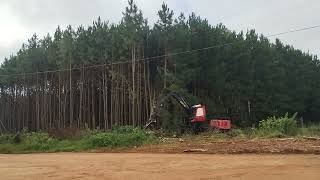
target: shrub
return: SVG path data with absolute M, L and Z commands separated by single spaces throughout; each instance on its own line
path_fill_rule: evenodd
M 134 126 L 116 126 L 112 128 L 112 133 L 127 134 L 134 133 L 142 129 L 137 128 L 132 127 Z
M 266 134 L 265 135 L 266 138 L 282 138 L 286 136 L 286 135 L 283 134 L 283 133 L 276 130 L 274 131 L 272 131 Z
M 111 147 L 109 148 L 118 147 L 131 147 L 143 144 L 145 142 L 146 142 L 152 138 L 153 137 L 149 135 L 139 128 L 134 128 L 129 126 L 125 126 L 123 127 L 119 127 L 114 129 L 110 132 L 105 132 L 99 133 L 92 135 L 89 139 L 89 141 L 93 147 Z
M 298 132 L 298 130 L 295 118 L 297 114 L 296 112 L 292 117 L 289 117 L 288 113 L 286 113 L 285 116 L 276 118 L 275 116 L 267 118 L 267 119 L 260 121 L 259 126 L 259 130 L 260 134 L 265 135 L 263 136 L 273 134 L 279 136 L 287 135 L 292 136 L 296 135 Z
M 1 135 L 0 138 L 0 144 L 6 144 L 14 142 L 14 136 L 13 135 L 5 134 L 3 135 Z
M 22 134 L 18 133 L 14 136 L 13 141 L 13 142 L 17 144 L 21 142 L 22 140 L 21 135 Z
M 244 127 L 243 132 L 247 138 L 252 139 L 252 138 L 256 138 L 258 133 L 258 130 L 255 128 L 245 128 Z
M 112 148 L 117 147 L 131 147 L 140 145 L 146 143 L 153 143 L 156 139 L 154 135 L 147 133 L 139 128 L 135 128 L 130 126 L 125 126 L 123 127 L 117 127 L 111 130 L 112 131 L 103 132 L 96 130 L 90 130 L 82 131 L 81 139 L 79 135 L 77 138 L 70 137 L 62 140 L 55 138 L 51 136 L 47 133 L 37 132 L 25 133 L 19 133 L 15 135 L 0 135 L 0 153 L 7 153 L 46 152 L 69 151 L 77 151 L 86 150 L 91 148 L 102 147 L 108 147 Z
M 246 138 L 246 134 L 245 134 L 244 130 L 238 128 L 234 128 L 232 129 L 228 132 L 229 136 L 234 137 Z
M 49 129 L 48 132 L 49 136 L 59 140 L 72 139 L 79 139 L 83 138 L 86 134 L 88 130 L 86 130 L 75 128 L 57 128 L 53 129 Z
M 46 151 L 55 146 L 58 142 L 58 140 L 51 137 L 46 133 L 40 133 L 30 132 L 32 133 L 28 133 L 21 135 L 22 137 L 22 142 L 24 151 L 25 150 L 42 151 Z
M 317 125 L 313 124 L 307 127 L 301 128 L 299 134 L 303 136 L 320 136 L 320 125 Z

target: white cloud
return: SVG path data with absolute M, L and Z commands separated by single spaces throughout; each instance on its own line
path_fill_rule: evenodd
M 10 9 L 8 6 L 0 6 L 0 20 L 1 24 L 0 33 L 0 43 L 2 47 L 3 48 L 4 48 L 11 45 L 15 42 L 18 41 L 23 38 L 26 33 L 23 27 L 19 24 L 14 16 L 14 14 L 11 14 Z

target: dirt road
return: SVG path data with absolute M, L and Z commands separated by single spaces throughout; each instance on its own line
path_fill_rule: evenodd
M 247 180 L 254 179 L 293 179 L 316 180 L 320 179 L 320 155 L 314 155 L 229 155 L 187 154 L 158 154 L 136 153 L 57 153 L 55 154 L 31 154 L 9 155 L 0 155 L 0 179 L 8 180 L 15 179 L 115 179 L 204 179 L 220 180 L 229 179 L 243 179 Z

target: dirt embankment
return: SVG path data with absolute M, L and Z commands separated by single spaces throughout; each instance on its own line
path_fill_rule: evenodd
M 315 139 L 301 138 L 263 139 L 251 139 L 253 140 L 245 139 L 213 139 L 210 137 L 199 137 L 197 138 L 188 139 L 174 138 L 166 138 L 162 140 L 165 142 L 155 145 L 149 145 L 140 147 L 133 149 L 127 150 L 127 152 L 134 152 L 167 153 L 182 153 L 189 150 L 196 149 L 200 150 L 199 153 L 220 154 L 231 154 L 254 153 L 261 153 L 284 154 L 320 154 L 320 139 L 314 138 Z

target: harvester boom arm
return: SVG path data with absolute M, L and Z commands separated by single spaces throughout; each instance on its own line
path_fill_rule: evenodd
M 149 119 L 149 121 L 145 126 L 145 128 L 149 126 L 151 124 L 156 122 L 156 117 L 158 112 L 161 107 L 163 102 L 169 98 L 172 97 L 181 105 L 186 112 L 188 114 L 190 111 L 191 107 L 187 101 L 186 101 L 184 97 L 183 97 L 179 94 L 175 92 L 170 92 L 170 93 L 166 95 L 166 96 L 162 98 L 152 107 Z

